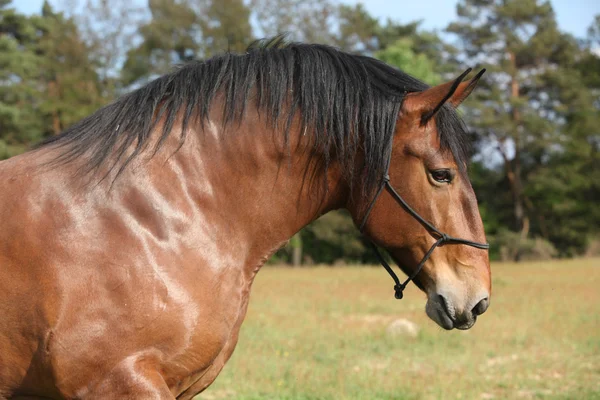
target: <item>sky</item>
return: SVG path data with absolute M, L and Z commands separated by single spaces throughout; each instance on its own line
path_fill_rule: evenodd
M 451 21 L 456 18 L 456 6 L 457 0 L 363 0 L 362 2 L 371 14 L 381 18 L 389 18 L 404 23 L 416 20 L 423 20 L 423 28 L 441 30 Z M 561 29 L 578 37 L 585 37 L 587 29 L 592 22 L 595 15 L 600 14 L 600 0 L 552 0 L 551 2 L 557 16 L 558 24 Z M 13 4 L 19 10 L 26 13 L 35 13 L 40 11 L 43 0 L 13 0 Z M 351 5 L 360 2 L 356 0 L 340 0 Z M 53 4 L 59 4 L 60 0 L 49 0 Z M 144 0 L 133 0 L 142 4 Z

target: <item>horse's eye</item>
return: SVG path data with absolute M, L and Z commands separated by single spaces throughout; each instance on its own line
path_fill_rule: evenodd
M 432 178 L 436 181 L 442 183 L 449 183 L 451 182 L 453 177 L 451 171 L 448 169 L 439 169 L 437 170 L 432 170 L 431 173 Z

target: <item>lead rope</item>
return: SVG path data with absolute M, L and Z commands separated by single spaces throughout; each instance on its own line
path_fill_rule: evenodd
M 419 263 L 412 274 L 402 283 L 390 265 L 386 261 L 373 241 L 367 238 L 374 252 L 382 265 L 395 282 L 394 289 L 396 299 L 402 299 L 404 290 L 409 282 L 415 279 L 437 246 L 443 244 L 462 244 L 481 249 L 489 249 L 489 244 L 476 242 L 451 236 L 444 233 L 439 230 L 432 224 L 419 215 L 416 211 L 411 208 L 406 202 L 397 192 L 390 183 L 389 170 L 390 159 L 387 164 L 386 173 L 383 178 L 382 183 L 371 202 L 359 228 L 360 232 L 364 234 L 364 227 L 373 208 L 384 187 L 388 190 L 395 200 L 401 204 L 405 210 L 419 222 L 432 234 L 439 237 L 436 241 L 430 248 Z

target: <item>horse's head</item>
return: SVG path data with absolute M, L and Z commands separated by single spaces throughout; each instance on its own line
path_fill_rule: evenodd
M 388 174 L 389 187 L 384 179 L 379 194 L 365 200 L 356 210 L 355 219 L 364 222 L 363 232 L 387 250 L 409 276 L 417 273 L 413 281 L 428 295 L 426 310 L 428 316 L 445 329 L 467 329 L 474 325 L 476 317 L 488 308 L 491 289 L 491 280 L 488 254 L 484 247 L 485 236 L 475 194 L 466 173 L 466 161 L 457 156 L 459 143 L 451 136 L 457 132 L 443 132 L 462 128 L 454 110 L 471 92 L 482 73 L 469 81 L 461 82 L 465 74 L 455 81 L 406 95 L 402 105 L 392 143 Z M 401 204 L 403 200 L 426 221 L 421 221 Z M 416 270 L 422 260 L 426 260 L 420 272 Z M 434 248 L 429 258 L 425 255 Z M 472 242 L 460 242 L 457 238 Z

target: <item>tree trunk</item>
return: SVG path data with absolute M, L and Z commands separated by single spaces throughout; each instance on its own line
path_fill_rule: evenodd
M 62 126 L 60 118 L 59 112 L 56 107 L 51 111 L 52 119 L 52 129 L 54 135 L 58 135 L 62 130 Z M 49 98 L 55 99 L 54 104 L 58 104 L 59 93 L 58 92 L 58 81 L 50 81 L 48 84 L 48 90 Z
M 302 240 L 300 234 L 301 233 L 298 233 L 292 237 L 290 241 L 290 244 L 292 248 L 292 266 L 294 267 L 301 266 L 302 262 Z
M 513 138 L 515 155 L 511 163 L 505 157 L 505 166 L 508 168 L 507 173 L 513 197 L 516 228 L 520 233 L 520 241 L 526 240 L 529 232 L 529 219 L 525 212 L 523 191 L 522 178 L 521 153 L 521 141 L 520 132 L 521 116 L 517 105 L 519 97 L 519 84 L 517 76 L 518 70 L 516 64 L 516 55 L 510 51 L 509 55 L 511 63 L 511 79 L 510 86 L 511 90 L 510 97 L 513 103 L 511 115 L 514 125 L 514 133 Z M 515 257 L 515 261 L 519 261 L 521 254 L 518 250 Z

